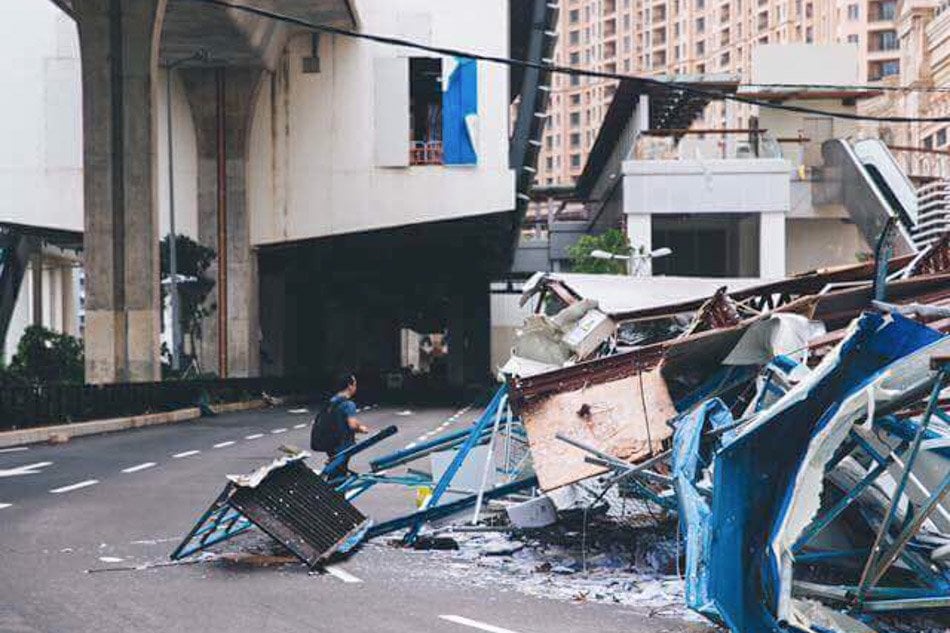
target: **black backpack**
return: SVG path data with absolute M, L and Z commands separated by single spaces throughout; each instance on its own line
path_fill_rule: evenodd
M 333 402 L 328 401 L 321 408 L 315 416 L 311 429 L 311 436 L 310 441 L 311 449 L 315 451 L 328 453 L 340 445 L 339 431 L 339 427 L 336 417 L 336 408 Z

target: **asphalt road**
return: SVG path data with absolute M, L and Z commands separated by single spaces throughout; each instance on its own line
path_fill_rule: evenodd
M 274 458 L 281 443 L 307 446 L 309 416 L 282 409 L 232 414 L 180 424 L 77 439 L 60 446 L 35 445 L 22 450 L 0 449 L 0 632 L 24 633 L 193 631 L 264 632 L 340 631 L 349 633 L 426 632 L 445 633 L 638 632 L 675 633 L 706 629 L 674 620 L 654 619 L 626 608 L 595 604 L 574 604 L 461 582 L 447 582 L 443 576 L 430 574 L 432 558 L 424 552 L 407 552 L 376 541 L 322 575 L 310 575 L 303 566 L 259 567 L 219 562 L 159 567 L 145 570 L 92 572 L 87 570 L 163 561 L 199 515 L 224 487 L 224 474 L 249 472 Z M 381 408 L 360 412 L 359 417 L 375 428 L 395 423 L 401 432 L 378 446 L 370 454 L 388 453 L 430 433 L 462 428 L 473 416 L 446 409 L 403 411 Z M 368 493 L 358 503 L 363 512 L 380 520 L 412 509 L 411 492 L 393 487 Z M 365 465 L 366 457 L 353 461 L 357 470 Z

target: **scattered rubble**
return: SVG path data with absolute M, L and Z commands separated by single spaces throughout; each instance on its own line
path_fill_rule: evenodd
M 759 285 L 716 286 L 703 296 L 690 296 L 682 287 L 667 306 L 641 305 L 627 291 L 631 283 L 602 276 L 538 275 L 527 284 L 523 301 L 538 300 L 502 372 L 503 383 L 473 425 L 372 460 L 370 472 L 355 473 L 342 468 L 349 458 L 396 432 L 394 426 L 346 450 L 315 474 L 303 465 L 304 454 L 290 457 L 251 478 L 233 481 L 174 556 L 193 554 L 244 524 L 230 514 L 232 486 L 254 487 L 285 468 L 305 469 L 337 495 L 343 509 L 376 485 L 401 485 L 418 491 L 418 510 L 374 524 L 355 521 L 346 532 L 349 543 L 387 536 L 445 562 L 425 570 L 470 584 L 509 587 L 532 595 L 635 606 L 656 614 L 706 619 L 735 633 L 891 633 L 947 631 L 950 619 L 950 244 L 947 235 L 919 253 L 888 259 L 888 248 L 878 247 L 878 261 L 825 270 Z M 324 558 L 300 553 L 298 540 L 334 510 L 314 507 L 310 520 L 293 525 L 280 541 L 313 567 Z

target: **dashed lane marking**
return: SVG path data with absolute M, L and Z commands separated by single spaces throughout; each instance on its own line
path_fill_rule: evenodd
M 271 430 L 271 434 L 280 434 L 285 432 L 288 430 L 285 428 L 279 428 Z
M 12 504 L 8 503 L 0 503 L 0 510 L 12 507 Z
M 327 572 L 345 583 L 362 583 L 362 580 L 339 567 L 334 565 L 329 565 L 324 568 Z
M 405 449 L 411 449 L 416 447 L 417 446 L 417 442 L 413 442 L 406 445 Z
M 454 615 L 440 615 L 438 618 L 451 622 L 472 628 L 493 633 L 517 633 L 512 630 L 481 622 L 460 616 Z
M 202 451 L 198 450 L 191 450 L 172 455 L 172 458 L 178 459 L 179 458 L 184 458 L 199 454 Z
M 39 469 L 52 465 L 53 462 L 39 462 L 37 463 L 31 464 L 9 469 L 0 469 L 0 478 L 14 477 L 35 474 L 39 474 Z
M 20 452 L 29 450 L 29 447 L 23 446 L 13 447 L 0 449 L 0 453 L 7 453 Z
M 305 423 L 301 423 L 303 424 L 298 424 L 293 427 L 295 429 L 302 429 L 307 427 L 309 425 Z
M 260 433 L 255 434 L 249 435 L 245 437 L 245 440 L 253 440 L 258 439 L 264 436 L 264 434 Z
M 90 479 L 73 484 L 50 490 L 49 492 L 53 494 L 59 494 L 66 493 L 92 486 L 97 484 L 100 482 L 94 479 Z
M 123 473 L 129 474 L 137 472 L 151 468 L 157 465 L 155 462 L 148 462 L 126 468 L 121 471 Z
M 213 448 L 218 449 L 223 448 L 234 445 L 237 442 L 233 441 L 225 441 L 213 445 Z

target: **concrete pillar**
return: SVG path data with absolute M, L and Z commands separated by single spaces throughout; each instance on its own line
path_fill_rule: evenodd
M 652 222 L 650 214 L 632 214 L 625 216 L 626 224 L 626 234 L 632 248 L 637 252 L 651 253 L 652 249 Z M 652 276 L 652 260 L 646 260 L 639 264 L 631 260 L 628 272 L 635 275 L 638 269 L 640 276 Z
M 449 346 L 447 363 L 449 384 L 455 387 L 463 387 L 484 382 L 491 375 L 490 360 L 491 335 L 490 328 L 490 289 L 488 280 L 470 280 L 457 284 L 459 294 L 452 297 L 448 313 Z
M 209 301 L 218 307 L 203 324 L 199 357 L 203 371 L 216 371 L 220 376 L 239 377 L 260 375 L 257 265 L 256 256 L 251 249 L 246 184 L 247 142 L 256 94 L 263 73 L 259 68 L 229 68 L 184 69 L 182 73 L 194 119 L 198 149 L 198 242 L 215 250 L 219 257 L 208 273 L 217 279 L 217 288 Z M 227 341 L 224 354 L 219 343 L 222 338 Z M 225 180 L 223 191 L 219 186 L 221 173 Z M 226 245 L 222 255 L 221 244 Z
M 38 249 L 31 258 L 31 299 L 32 307 L 31 314 L 33 326 L 44 326 L 43 313 L 44 302 L 43 299 L 43 258 L 41 250 Z
M 75 0 L 82 61 L 84 162 L 84 250 L 86 277 L 86 323 L 85 334 L 86 382 L 94 383 L 160 380 L 159 333 L 159 274 L 154 142 L 154 75 L 166 0 Z
M 759 273 L 760 278 L 773 279 L 784 278 L 786 274 L 786 256 L 785 213 L 764 213 L 760 214 L 759 230 L 760 234 L 759 255 L 760 260 Z

